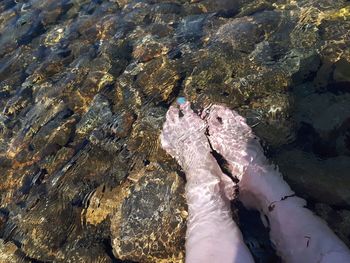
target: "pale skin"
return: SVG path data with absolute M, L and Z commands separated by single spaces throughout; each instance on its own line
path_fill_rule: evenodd
M 229 201 L 223 192 L 224 185 L 221 180 L 222 174 L 220 168 L 213 157 L 210 153 L 210 147 L 207 139 L 201 129 L 205 127 L 204 123 L 190 108 L 188 103 L 181 107 L 183 113 L 186 114 L 186 118 L 180 120 L 178 109 L 174 107 L 169 110 L 167 117 L 171 121 L 165 124 L 161 138 L 163 147 L 173 156 L 176 158 L 185 171 L 187 180 L 186 189 L 186 194 L 189 216 L 187 224 L 186 243 L 186 262 L 237 262 L 243 260 L 246 262 L 254 262 L 252 257 L 248 249 L 245 245 L 240 230 L 232 219 Z
M 303 199 L 296 197 L 275 167 L 269 164 L 258 141 L 243 118 L 236 113 L 222 106 L 213 106 L 208 110 L 208 114 L 204 114 L 200 117 L 191 110 L 189 101 L 176 106 L 170 106 L 161 136 L 162 147 L 177 160 L 187 175 L 186 194 L 189 216 L 187 224 L 186 243 L 186 262 L 255 262 L 243 240 L 241 232 L 232 218 L 230 206 L 230 201 L 234 196 L 234 183 L 221 170 L 211 152 L 211 147 L 221 154 L 228 161 L 231 171 L 240 181 L 238 185 L 240 193 L 240 199 L 247 208 L 257 209 L 268 218 L 270 230 L 270 237 L 283 261 L 288 262 L 350 262 L 350 254 L 348 249 L 328 227 L 326 223 L 304 207 L 305 203 Z

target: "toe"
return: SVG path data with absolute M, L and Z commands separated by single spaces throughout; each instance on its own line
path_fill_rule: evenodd
M 179 105 L 181 111 L 183 115 L 183 119 L 186 124 L 185 126 L 189 128 L 190 129 L 201 130 L 206 124 L 200 117 L 199 115 L 198 115 L 192 110 L 190 102 L 186 102 L 186 103 Z
M 181 97 L 180 96 L 177 100 L 177 103 L 181 113 L 182 113 L 181 115 L 193 116 L 194 113 L 192 109 L 191 108 L 191 104 L 190 102 L 185 100 L 185 98 Z
M 212 112 L 219 112 L 225 109 L 225 108 L 227 108 L 222 105 L 212 105 L 211 109 L 209 110 Z
M 179 105 L 179 107 L 184 116 L 188 117 L 186 118 L 196 119 L 200 119 L 200 117 L 195 113 L 194 112 L 191 107 L 191 103 L 187 101 L 183 104 Z
M 239 118 L 241 118 L 236 112 L 227 108 L 223 108 L 219 110 L 217 114 L 219 115 L 221 119 L 223 124 L 226 126 L 232 123 L 233 124 L 235 124 Z
M 173 123 L 176 123 L 178 121 L 179 117 L 179 110 L 178 108 L 174 106 L 170 106 L 170 107 L 166 115 L 166 118 L 167 122 L 169 121 Z
M 191 105 L 189 101 L 187 101 L 184 103 L 179 105 L 180 111 L 181 109 L 184 113 L 191 112 L 192 112 Z
M 211 110 L 210 113 L 210 122 L 212 126 L 216 126 L 231 127 L 231 128 L 236 127 L 240 127 L 246 129 L 246 128 L 250 129 L 246 122 L 245 118 L 241 116 L 235 111 L 228 108 L 224 106 L 218 105 L 214 105 Z
M 209 119 L 213 124 L 222 126 L 221 125 L 227 122 L 227 119 L 232 118 L 234 115 L 233 111 L 226 107 L 221 105 L 213 105 L 210 110 L 208 119 Z
M 222 119 L 218 114 L 217 116 L 217 112 L 210 112 L 210 114 L 207 119 L 207 121 L 209 128 L 209 132 L 212 133 L 216 131 L 217 131 L 221 130 L 223 125 L 222 120 Z
M 217 128 L 221 127 L 223 123 L 222 122 L 222 118 L 220 116 L 213 114 L 213 116 L 212 114 L 208 120 L 208 124 L 209 123 L 211 129 L 213 128 Z

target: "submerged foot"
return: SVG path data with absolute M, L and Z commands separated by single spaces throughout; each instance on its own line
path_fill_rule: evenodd
M 268 211 L 270 204 L 274 202 L 279 201 L 287 196 L 292 196 L 294 193 L 283 179 L 280 174 L 273 165 L 269 164 L 257 137 L 253 133 L 251 129 L 247 124 L 244 118 L 237 113 L 223 106 L 215 105 L 210 108 L 209 116 L 207 118 L 209 130 L 209 140 L 213 149 L 222 155 L 228 161 L 230 172 L 240 180 L 239 184 L 240 199 L 247 208 L 254 208 L 264 212 Z
M 161 135 L 161 144 L 164 150 L 174 158 L 175 158 L 183 169 L 186 170 L 197 165 L 201 155 L 205 155 L 210 153 L 210 147 L 207 139 L 205 135 L 206 124 L 198 115 L 194 113 L 190 107 L 190 103 L 186 102 L 178 107 L 174 106 L 170 107 L 167 113 L 166 118 Z
M 257 209 L 267 216 L 269 226 L 270 238 L 283 262 L 350 262 L 350 252 L 344 243 L 338 239 L 334 233 L 330 230 L 326 223 L 316 216 L 309 210 L 305 208 L 306 201 L 297 197 L 284 180 L 276 167 L 269 164 L 258 141 L 243 118 L 233 111 L 222 106 L 212 106 L 207 119 L 209 130 L 209 139 L 212 147 L 228 161 L 232 173 L 237 175 L 239 181 L 239 198 L 246 207 Z
M 215 167 L 216 170 L 219 167 L 211 153 L 212 150 L 209 144 L 208 139 L 205 133 L 207 129 L 207 125 L 205 121 L 200 118 L 191 108 L 189 102 L 185 102 L 178 107 L 174 106 L 170 107 L 167 113 L 166 118 L 161 135 L 161 145 L 172 157 L 176 159 L 185 172 L 187 177 L 191 174 L 186 172 L 198 168 L 210 169 L 210 167 Z M 232 180 L 219 170 L 217 173 L 220 180 L 220 187 L 223 191 L 228 199 L 232 200 L 234 197 L 234 192 L 235 186 Z
M 259 143 L 258 139 L 254 135 L 251 129 L 247 124 L 244 118 L 237 113 L 223 106 L 215 105 L 210 108 L 210 112 L 207 121 L 209 129 L 209 138 L 212 148 L 223 156 L 228 162 L 232 173 L 240 180 L 245 171 L 250 164 L 257 163 L 265 163 L 266 159 L 264 155 L 263 150 Z

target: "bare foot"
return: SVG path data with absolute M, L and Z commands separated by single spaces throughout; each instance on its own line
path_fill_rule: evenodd
M 211 149 L 207 138 L 205 134 L 207 127 L 206 122 L 199 117 L 190 107 L 190 102 L 183 103 L 185 104 L 180 104 L 178 108 L 174 106 L 170 107 L 167 113 L 166 118 L 161 135 L 161 145 L 170 155 L 176 159 L 185 172 L 199 168 L 208 169 L 211 167 L 215 167 L 220 180 L 220 187 L 224 192 L 226 197 L 231 201 L 235 196 L 235 185 L 231 179 L 220 171 L 219 167 L 211 154 Z M 187 173 L 187 180 L 188 178 L 191 173 Z
M 188 208 L 188 214 L 186 236 L 186 262 L 190 263 L 201 262 L 245 262 L 249 263 L 254 261 L 248 249 L 244 243 L 242 235 L 238 227 L 233 220 L 230 203 L 226 197 L 233 198 L 233 182 L 225 181 L 228 177 L 222 173 L 218 164 L 211 153 L 211 149 L 206 135 L 207 123 L 191 110 L 189 102 L 181 104 L 179 109 L 173 106 L 168 111 L 161 135 L 161 143 L 163 148 L 171 155 L 175 158 L 185 171 L 187 180 L 185 191 Z
M 267 163 L 266 159 L 263 153 L 263 150 L 257 138 L 253 134 L 251 129 L 247 124 L 245 119 L 237 113 L 223 106 L 215 105 L 210 108 L 210 113 L 207 119 L 209 130 L 209 138 L 212 148 L 222 155 L 229 163 L 231 170 L 240 180 L 249 164 L 256 163 Z
M 258 139 L 253 133 L 251 129 L 247 124 L 245 119 L 237 113 L 223 106 L 215 105 L 210 108 L 207 120 L 209 131 L 209 140 L 213 149 L 222 155 L 227 161 L 232 174 L 236 176 L 240 180 L 239 187 L 241 200 L 245 206 L 261 210 L 268 211 L 269 206 L 272 202 L 279 201 L 286 196 L 294 194 L 275 168 L 268 163 Z M 277 184 L 279 186 L 274 188 Z
M 275 166 L 268 164 L 262 149 L 245 120 L 236 113 L 222 106 L 213 106 L 210 110 L 207 120 L 209 128 L 211 146 L 222 155 L 231 165 L 232 172 L 237 174 L 240 180 L 239 185 L 239 198 L 245 206 L 257 209 L 264 213 L 269 218 L 270 238 L 276 247 L 278 253 L 284 262 L 350 262 L 350 252 L 346 246 L 329 228 L 326 223 L 304 207 L 306 203 L 303 199 L 296 197 Z
M 210 154 L 210 147 L 207 139 L 205 135 L 206 124 L 198 115 L 194 113 L 190 107 L 190 103 L 188 102 L 179 106 L 179 109 L 175 106 L 171 106 L 168 111 L 161 135 L 161 145 L 169 154 L 177 160 L 181 167 L 185 170 L 189 169 L 201 164 L 198 154 L 205 155 Z

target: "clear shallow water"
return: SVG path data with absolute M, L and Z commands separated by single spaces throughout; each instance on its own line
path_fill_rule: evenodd
M 181 94 L 194 103 L 194 109 L 210 103 L 225 103 L 247 117 L 257 135 L 261 138 L 271 159 L 278 164 L 285 177 L 298 194 L 308 199 L 310 206 L 327 221 L 340 237 L 349 245 L 350 189 L 349 78 L 349 7 L 347 1 L 277 1 L 126 1 L 4 1 L 0 3 L 0 222 L 0 249 L 4 262 L 110 262 L 119 258 L 142 262 L 182 261 L 187 206 L 183 197 L 184 177 L 179 168 L 159 147 L 158 137 L 167 107 Z

